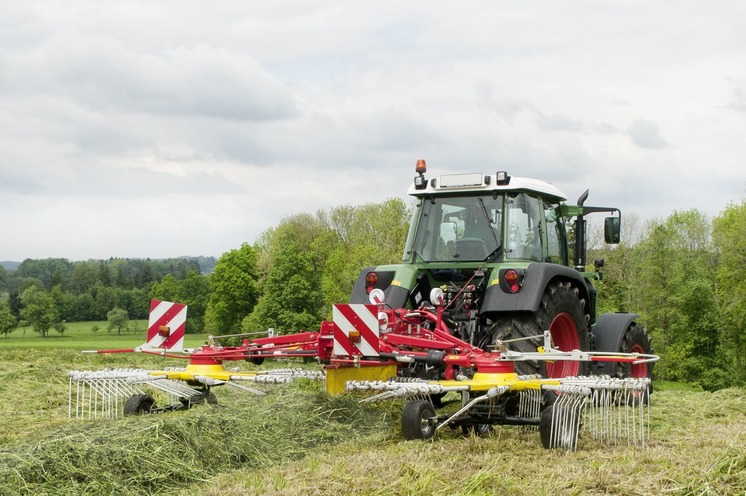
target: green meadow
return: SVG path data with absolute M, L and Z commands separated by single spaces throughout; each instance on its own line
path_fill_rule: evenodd
M 69 324 L 64 336 L 42 338 L 27 329 L 25 339 L 19 330 L 0 342 L 0 495 L 200 495 L 204 496 L 275 495 L 475 495 L 508 494 L 554 495 L 609 494 L 742 495 L 746 490 L 746 390 L 728 389 L 710 393 L 685 384 L 656 382 L 650 405 L 651 436 L 646 446 L 601 446 L 582 436 L 578 452 L 549 451 L 542 448 L 538 432 L 516 427 L 497 427 L 489 437 L 464 436 L 459 430 L 442 429 L 432 442 L 404 441 L 399 430 L 402 402 L 361 404 L 351 395 L 328 396 L 318 382 L 300 381 L 285 385 L 255 385 L 268 394 L 257 396 L 223 387 L 214 388 L 219 405 L 200 405 L 187 411 L 114 419 L 71 419 L 68 371 L 126 367 L 154 369 L 185 363 L 178 360 L 134 353 L 114 354 L 82 354 L 83 349 L 134 347 L 144 341 L 145 325 L 142 321 L 134 331 L 119 335 L 106 331 L 104 322 L 96 333 L 90 330 L 95 323 Z M 312 364 L 266 361 L 262 368 L 297 366 L 318 367 Z M 190 336 L 188 346 L 198 345 L 205 336 Z M 255 368 L 251 363 L 235 362 L 230 367 Z
M 147 331 L 147 320 L 129 320 L 130 329 L 121 333 L 107 330 L 108 323 L 104 321 L 77 322 L 67 323 L 65 332 L 61 334 L 51 329 L 46 337 L 42 337 L 30 327 L 18 328 L 6 337 L 0 337 L 0 349 L 29 348 L 49 349 L 60 348 L 79 350 L 89 350 L 111 348 L 132 348 L 145 342 Z M 207 336 L 195 334 L 186 334 L 185 339 L 185 347 L 199 346 Z

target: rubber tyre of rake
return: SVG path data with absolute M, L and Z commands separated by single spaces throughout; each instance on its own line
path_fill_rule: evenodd
M 462 424 L 462 433 L 467 436 L 473 433 L 479 437 L 488 437 L 492 434 L 494 430 L 492 424 Z
M 626 330 L 621 343 L 619 351 L 623 353 L 631 353 L 654 354 L 650 338 L 645 328 L 633 321 Z M 617 363 L 615 370 L 615 376 L 618 378 L 648 378 L 652 380 L 654 362 L 643 364 Z M 645 404 L 649 403 L 649 396 L 652 392 L 652 381 L 651 384 L 643 396 Z
M 155 401 L 153 397 L 147 394 L 135 394 L 127 399 L 124 406 L 124 415 L 140 415 L 150 413 L 155 407 Z
M 538 336 L 534 339 L 514 342 L 508 345 L 510 350 L 523 352 L 536 352 L 539 346 L 543 346 L 543 333 L 546 328 L 550 330 L 554 347 L 564 351 L 578 349 L 586 351 L 591 349 L 590 316 L 586 314 L 584 299 L 580 298 L 579 290 L 568 282 L 555 281 L 550 283 L 545 290 L 538 309 L 534 312 L 522 312 L 500 316 L 491 327 L 487 337 L 490 343 L 482 343 L 485 350 L 492 348 L 496 341 Z M 558 377 L 588 375 L 590 368 L 588 362 L 566 361 L 557 361 L 553 364 L 542 361 L 515 361 L 516 372 L 521 375 L 539 374 L 546 377 Z
M 540 419 L 539 428 L 541 443 L 545 449 L 568 448 L 567 443 L 572 447 L 571 441 L 577 437 L 580 427 L 580 419 L 577 415 L 574 421 L 563 426 L 564 430 L 561 437 L 565 442 L 566 446 L 559 446 L 553 443 L 552 436 L 552 421 L 554 404 L 547 406 L 542 412 Z
M 265 357 L 257 356 L 248 356 L 244 359 L 246 362 L 250 362 L 255 365 L 259 366 L 263 364 L 265 360 Z M 260 349 L 258 348 L 252 347 L 249 352 L 251 353 L 255 353 Z
M 206 403 L 213 406 L 217 406 L 218 402 L 217 398 L 212 391 L 203 391 L 198 394 L 194 396 L 190 397 L 183 397 L 178 399 L 184 407 L 188 409 L 192 406 L 200 404 Z
M 413 400 L 406 404 L 403 410 L 402 417 L 402 433 L 404 438 L 409 440 L 414 439 L 421 439 L 426 440 L 433 437 L 437 427 L 428 420 L 436 416 L 434 407 L 430 402 L 423 400 Z

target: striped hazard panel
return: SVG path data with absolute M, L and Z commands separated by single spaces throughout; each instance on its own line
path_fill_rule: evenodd
M 151 300 L 147 339 L 147 343 L 140 348 L 145 349 L 158 349 L 176 351 L 182 351 L 185 332 L 187 311 L 187 305 L 183 304 L 157 300 Z
M 340 356 L 359 356 L 374 357 L 379 355 L 379 332 L 378 311 L 376 305 L 352 304 L 335 304 L 333 308 L 333 335 L 334 341 L 333 354 Z

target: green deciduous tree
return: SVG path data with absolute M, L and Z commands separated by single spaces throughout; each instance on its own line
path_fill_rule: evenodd
M 411 212 L 400 199 L 390 199 L 381 203 L 338 207 L 320 215 L 323 220 L 335 237 L 333 241 L 325 240 L 327 257 L 322 276 L 322 287 L 325 308 L 328 313 L 332 304 L 348 301 L 355 281 L 363 268 L 367 266 L 399 262 L 402 258 Z
M 283 220 L 278 227 L 265 234 L 263 240 L 265 244 L 261 245 L 264 276 L 262 283 L 262 295 L 253 311 L 243 324 L 244 330 L 251 331 L 264 330 L 271 327 L 282 333 L 294 332 L 301 329 L 316 329 L 322 318 L 321 273 L 323 269 L 325 255 L 314 249 L 314 244 L 326 234 L 327 228 L 315 217 L 305 214 L 299 214 Z
M 382 203 L 337 207 L 329 211 L 318 211 L 316 215 L 300 214 L 284 219 L 279 226 L 264 233 L 256 247 L 260 254 L 259 265 L 262 276 L 261 282 L 262 296 L 253 313 L 244 322 L 244 329 L 248 331 L 264 330 L 271 327 L 283 332 L 315 328 L 323 318 L 330 318 L 332 304 L 348 301 L 355 281 L 365 266 L 400 262 L 407 234 L 410 211 L 401 200 L 391 199 Z
M 54 300 L 50 294 L 44 290 L 34 285 L 25 289 L 21 296 L 21 302 L 23 306 L 21 310 L 21 317 L 29 323 L 33 327 L 34 331 L 40 333 L 42 337 L 47 337 L 50 328 L 59 321 L 57 309 Z
M 67 329 L 66 321 L 65 320 L 61 320 L 60 322 L 55 323 L 53 327 L 54 327 L 55 331 L 59 333 L 62 337 Z
M 17 328 L 18 322 L 14 315 L 12 314 L 9 306 L 5 303 L 0 303 L 0 334 L 4 334 L 6 338 Z
M 107 313 L 108 329 L 110 331 L 116 329 L 118 334 L 129 329 L 129 317 L 127 311 L 122 308 L 116 307 Z
M 659 378 L 692 382 L 698 382 L 709 389 L 715 389 L 725 384 L 709 384 L 711 378 L 722 376 L 717 371 L 722 365 L 719 360 L 719 318 L 715 293 L 715 259 L 713 255 L 710 224 L 704 215 L 696 210 L 674 212 L 663 222 L 652 222 L 648 235 L 638 246 L 640 261 L 640 310 L 645 316 L 657 351 L 666 357 L 656 368 Z
M 608 245 L 603 242 L 602 225 L 593 225 L 594 229 L 589 229 L 589 244 L 592 237 L 595 248 L 588 251 L 588 261 L 592 262 L 598 259 L 603 259 L 605 263 L 604 267 L 600 270 L 603 274 L 603 280 L 593 282 L 598 291 L 597 314 L 612 312 L 639 312 L 642 304 L 640 300 L 640 251 L 637 246 L 644 236 L 643 226 L 636 215 L 623 215 L 622 220 L 622 235 L 621 242 L 617 245 Z
M 730 204 L 714 221 L 714 242 L 719 255 L 719 262 L 717 272 L 717 291 L 722 319 L 723 354 L 730 366 L 729 370 L 739 383 L 746 383 L 746 200 L 738 204 Z
M 223 254 L 217 262 L 213 273 L 210 278 L 210 285 L 211 293 L 205 314 L 205 329 L 214 334 L 227 334 L 236 332 L 240 330 L 242 320 L 254 309 L 259 293 L 257 282 L 257 255 L 254 249 L 248 244 L 244 243 L 241 248 L 232 250 Z

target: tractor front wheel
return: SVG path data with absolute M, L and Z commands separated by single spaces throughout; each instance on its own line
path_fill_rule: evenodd
M 426 440 L 431 438 L 435 435 L 436 426 L 432 419 L 436 416 L 434 407 L 429 401 L 421 400 L 414 400 L 405 405 L 402 415 L 402 433 L 405 439 L 422 439 Z

